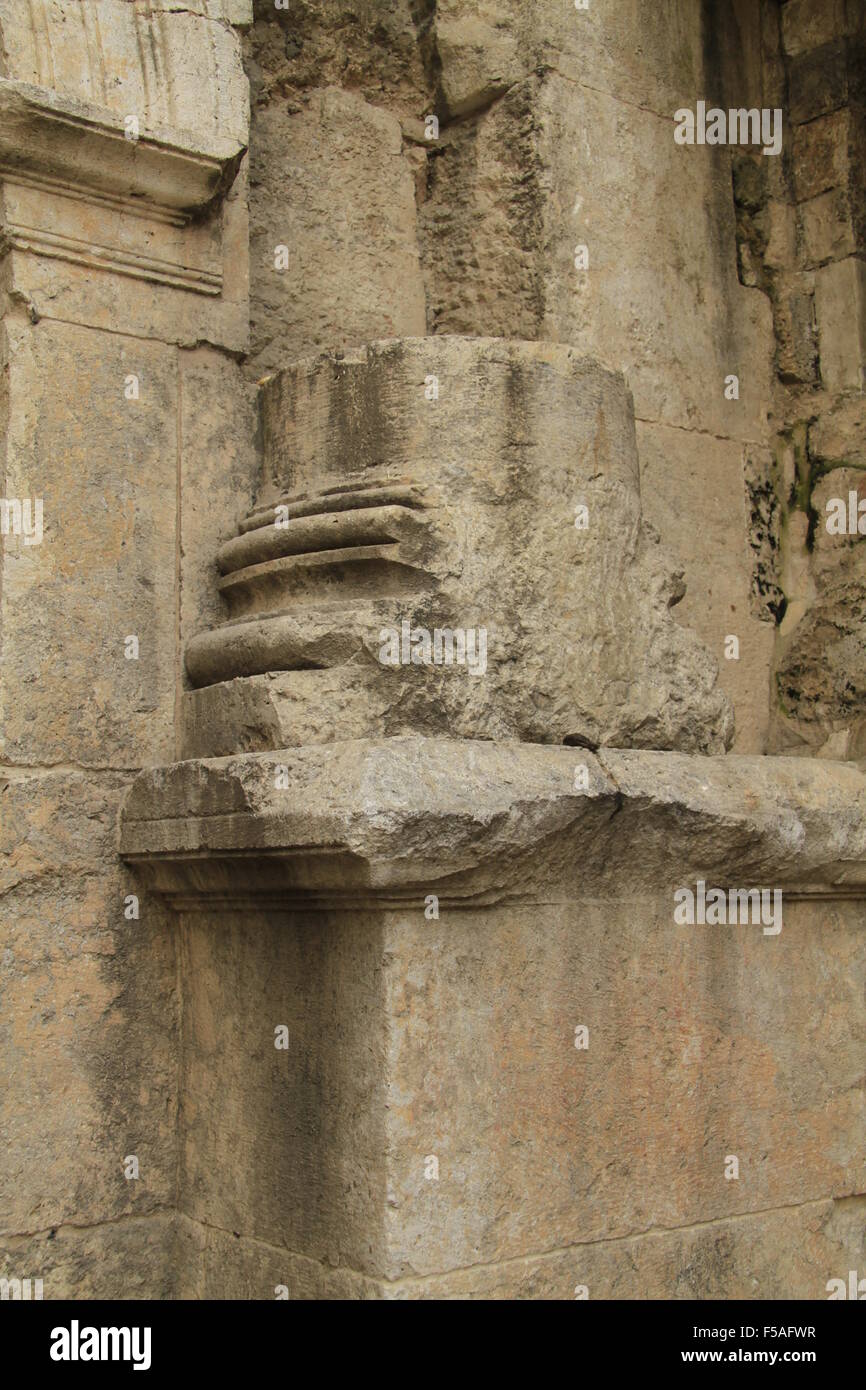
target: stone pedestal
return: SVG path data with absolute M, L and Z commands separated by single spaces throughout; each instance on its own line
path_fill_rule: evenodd
M 120 852 L 178 912 L 185 974 L 182 1081 L 181 1245 L 190 1295 L 269 1298 L 283 1285 L 291 1297 L 440 1298 L 824 1297 L 825 1282 L 860 1259 L 863 1216 L 862 1091 L 862 897 L 866 880 L 866 804 L 862 774 L 851 765 L 740 757 L 721 758 L 416 737 L 357 741 L 177 764 L 140 775 L 125 809 Z M 675 888 L 701 880 L 724 887 L 783 889 L 778 924 L 682 925 L 675 920 Z M 733 1155 L 739 1178 L 725 1178 Z
M 121 855 L 178 915 L 183 992 L 179 1235 L 184 1286 L 191 1295 L 290 1297 L 821 1297 L 827 1280 L 852 1266 L 863 1204 L 860 994 L 866 968 L 859 916 L 866 887 L 866 797 L 862 772 L 850 764 L 723 756 L 732 723 L 711 656 L 668 612 L 683 590 L 643 521 L 630 397 L 621 379 L 560 346 L 448 337 L 386 342 L 293 365 L 262 387 L 264 471 L 256 504 L 218 555 L 227 618 L 188 642 L 183 761 L 141 774 L 123 811 Z M 486 631 L 483 665 L 436 658 L 435 634 Z M 731 925 L 703 912 L 709 887 L 731 904 Z M 690 926 L 676 913 L 688 888 L 700 902 Z

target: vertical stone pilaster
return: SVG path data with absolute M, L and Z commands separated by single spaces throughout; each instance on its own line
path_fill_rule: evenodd
M 177 1173 L 177 962 L 164 911 L 117 862 L 114 826 L 125 789 L 137 768 L 176 755 L 182 618 L 201 593 L 185 569 L 205 567 L 195 519 L 209 496 L 208 547 L 216 526 L 232 527 L 252 459 L 252 432 L 236 363 L 247 336 L 246 187 L 247 102 L 238 28 L 251 18 L 244 3 L 137 6 L 110 0 L 95 4 L 10 0 L 0 17 L 5 65 L 0 81 L 0 234 L 2 238 L 3 433 L 0 496 L 6 504 L 0 561 L 0 888 L 4 929 L 0 1047 L 4 1077 L 0 1270 L 44 1279 L 45 1296 L 168 1296 L 177 1286 L 173 1254 Z M 138 1159 L 139 1177 L 125 1176 L 126 1158 Z M 24 529 L 39 514 L 42 535 Z

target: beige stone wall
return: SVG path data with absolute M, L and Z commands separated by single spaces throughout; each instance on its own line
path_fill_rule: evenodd
M 45 1296 L 161 1297 L 178 1288 L 173 1236 L 177 1173 L 179 975 L 172 918 L 117 860 L 116 824 L 125 791 L 138 768 L 175 757 L 183 638 L 206 619 L 213 605 L 208 578 L 216 535 L 230 533 L 251 492 L 255 469 L 254 422 L 236 358 L 247 334 L 245 174 L 238 175 L 229 196 L 191 222 L 181 210 L 229 156 L 233 174 L 246 141 L 246 84 L 239 58 L 244 4 L 133 5 L 117 0 L 89 4 L 12 0 L 2 8 L 3 141 L 0 204 L 4 248 L 2 352 L 4 418 L 0 496 L 44 502 L 43 543 L 4 534 L 0 570 L 0 896 L 3 924 L 0 1047 L 4 1144 L 0 1168 L 0 1268 L 4 1274 L 44 1278 Z M 86 134 L 62 168 L 53 165 L 62 131 L 51 110 Z M 122 119 L 135 116 L 141 140 L 127 143 Z M 137 1155 L 141 1176 L 127 1181 L 123 1161 Z M 125 659 L 126 639 L 138 637 L 138 660 Z M 130 893 L 139 896 L 139 918 L 125 916 Z
M 827 767 L 826 818 L 839 814 L 841 876 L 788 908 L 781 938 L 675 931 L 657 882 L 623 892 L 633 834 L 658 869 L 680 824 L 694 813 L 693 867 L 722 840 L 731 875 L 761 836 L 766 864 L 791 868 L 815 827 L 783 803 L 757 827 L 738 818 L 760 779 L 753 766 L 712 806 L 688 757 L 676 764 L 668 819 L 646 814 L 666 775 L 648 771 L 626 814 L 614 779 L 600 823 L 626 825 L 602 898 L 587 892 L 584 864 L 602 851 L 591 836 L 571 861 L 563 807 L 540 842 L 568 877 L 570 897 L 478 906 L 425 919 L 415 859 L 451 848 L 458 816 L 413 807 L 400 907 L 369 877 L 339 909 L 190 907 L 238 869 L 204 858 L 177 912 L 159 896 L 165 884 L 120 861 L 116 825 L 132 779 L 183 754 L 186 645 L 224 620 L 213 558 L 254 504 L 263 476 L 256 382 L 300 358 L 400 336 L 422 383 L 424 337 L 460 334 L 567 344 L 625 379 L 633 397 L 637 453 L 632 504 L 686 571 L 687 593 L 672 615 L 710 648 L 737 716 L 736 751 L 865 756 L 862 542 L 828 535 L 820 520 L 828 497 L 863 491 L 865 326 L 863 8 L 851 0 L 660 0 L 537 1 L 294 0 L 279 11 L 270 0 L 5 0 L 0 17 L 1 497 L 43 500 L 42 544 L 4 535 L 0 555 L 0 1062 L 4 1143 L 0 1169 L 0 1274 L 45 1278 L 46 1297 L 253 1297 L 432 1297 L 616 1297 L 823 1297 L 827 1280 L 862 1262 L 862 905 L 852 768 Z M 785 108 L 785 151 L 779 159 L 674 144 L 674 110 L 701 100 Z M 525 801 L 493 806 L 482 833 L 503 836 L 512 890 L 536 870 L 539 783 Z M 299 684 L 316 750 L 297 750 L 297 815 L 334 749 L 321 682 Z M 409 777 L 370 772 L 355 822 L 385 839 L 397 798 L 427 786 L 427 764 Z M 218 710 L 231 737 L 259 748 L 283 722 L 256 729 L 241 696 Z M 325 818 L 290 869 L 312 874 L 344 807 L 328 803 Z M 476 789 L 525 788 L 512 745 Z M 516 492 L 525 421 L 502 410 L 505 444 Z M 458 479 L 461 406 L 442 410 Z M 324 429 L 303 442 L 315 464 L 325 438 L 351 443 L 351 431 Z M 724 1181 L 726 1155 L 739 1155 L 741 1180 Z M 578 1023 L 591 1028 L 588 1053 L 573 1047 Z M 680 590 L 651 581 L 657 608 Z M 526 663 L 508 694 L 525 704 Z M 274 1049 L 276 1026 L 289 1028 L 289 1051 Z M 338 871 L 367 863 L 350 847 Z M 502 591 L 493 558 L 484 584 Z M 515 525 L 507 563 L 522 555 Z

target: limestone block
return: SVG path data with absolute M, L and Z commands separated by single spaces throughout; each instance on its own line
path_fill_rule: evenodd
M 823 538 L 820 543 L 817 590 L 798 622 L 785 636 L 776 660 L 775 683 L 783 713 L 797 722 L 799 732 L 813 743 L 823 743 L 828 731 L 847 729 L 862 718 L 866 693 L 866 587 L 862 542 L 849 542 L 829 551 Z
M 85 1230 L 64 1224 L 33 1236 L 0 1235 L 0 1275 L 14 1276 L 17 1270 L 43 1279 L 43 1295 L 46 1300 L 70 1299 L 79 1300 L 105 1299 L 118 1300 L 166 1299 L 185 1296 L 180 1279 L 176 1239 L 176 1221 L 173 1213 L 161 1211 L 141 1216 L 133 1216 Z
M 792 123 L 801 124 L 828 113 L 846 104 L 848 93 L 846 47 L 842 37 L 817 48 L 809 48 L 791 62 L 789 71 L 790 93 L 789 115 Z
M 707 1223 L 682 1231 L 655 1231 L 633 1238 L 580 1244 L 524 1260 L 476 1266 L 445 1274 L 396 1280 L 384 1286 L 382 1297 L 390 1299 L 574 1300 L 579 1284 L 587 1289 L 589 1299 L 825 1299 L 828 1279 L 846 1277 L 845 1270 L 862 1265 L 863 1201 L 809 1202 L 789 1211 L 770 1212 Z
M 829 261 L 840 260 L 855 253 L 857 246 L 850 201 L 847 191 L 843 189 L 833 189 L 800 205 L 799 212 L 803 233 L 804 253 L 804 265 L 813 268 Z
M 442 97 L 449 117 L 459 117 L 486 105 L 526 74 L 532 49 L 524 46 L 527 36 L 539 43 L 540 35 L 533 32 L 526 12 L 508 0 L 485 0 L 480 4 L 469 5 L 463 0 L 444 0 L 436 6 L 435 23 L 436 44 L 441 64 Z
M 171 348 L 114 334 L 102 337 L 72 325 L 42 323 L 35 328 L 12 317 L 6 321 L 8 390 L 14 408 L 6 442 L 6 496 L 43 500 L 42 544 L 27 544 L 24 535 L 4 536 L 2 601 L 3 681 L 0 709 L 0 743 L 5 761 L 40 764 L 57 761 L 129 768 L 172 755 L 175 687 L 175 513 L 177 482 L 176 368 Z M 138 638 L 138 657 L 125 657 L 128 637 Z M 131 376 L 137 380 L 138 400 L 128 396 Z
M 55 91 L 0 77 L 0 157 L 4 177 L 80 190 L 118 206 L 148 211 L 163 220 L 181 222 L 182 214 L 197 215 L 232 184 L 245 146 L 243 141 L 215 130 L 200 136 L 186 131 L 183 126 L 141 122 L 131 131 L 114 111 L 87 101 L 60 96 Z
M 795 194 L 799 201 L 807 200 L 836 187 L 847 187 L 849 174 L 849 147 L 852 119 L 850 110 L 842 109 L 795 128 L 793 134 L 793 162 L 792 169 Z
M 519 335 L 566 342 L 627 376 L 638 417 L 754 441 L 765 435 L 764 402 L 770 394 L 771 316 L 768 301 L 739 285 L 733 251 L 736 241 L 729 151 L 675 145 L 672 129 L 649 112 L 551 74 L 516 86 L 469 130 L 438 158 L 430 196 L 420 211 L 424 253 L 430 264 L 429 295 L 436 331 Z M 725 377 L 739 375 L 740 397 L 735 411 L 724 397 Z M 576 248 L 586 247 L 588 268 L 575 268 Z M 652 196 L 635 197 L 635 189 L 650 187 Z M 480 278 L 475 266 L 491 267 Z
M 589 903 L 440 915 L 440 921 L 426 921 L 421 902 L 394 921 L 386 940 L 392 1018 L 387 1065 L 392 1102 L 386 1114 L 389 1148 L 386 1277 L 392 1279 L 501 1262 L 533 1254 L 776 1208 L 810 1198 L 861 1192 L 864 1167 L 859 1141 L 866 1110 L 857 1090 L 865 1031 L 855 1017 L 866 964 L 854 903 L 843 914 L 788 905 L 782 953 L 770 956 L 772 941 L 751 927 L 690 934 L 672 923 L 670 902 Z M 727 1154 L 740 1158 L 740 1180 L 724 1180 Z M 822 944 L 818 920 L 833 921 L 833 950 Z M 425 1156 L 438 1158 L 438 1181 L 425 1178 Z M 588 1028 L 588 1049 L 574 1047 L 577 1025 Z M 791 1025 L 792 1015 L 810 1021 L 803 1031 Z M 821 972 L 825 985 L 816 996 L 814 981 Z M 806 1285 L 819 1289 L 817 1269 Z
M 184 1025 L 192 1046 L 183 1061 L 181 1079 L 184 1126 L 180 1173 L 180 1208 L 189 1219 L 303 1254 L 309 1263 L 376 1275 L 384 1264 L 382 1205 L 386 1180 L 386 1139 L 381 1091 L 387 1026 L 384 1009 L 383 934 L 372 914 L 363 912 L 320 919 L 303 915 L 293 927 L 275 932 L 253 912 L 218 925 L 193 914 L 180 923 L 180 945 L 184 987 Z M 223 1289 L 211 1254 L 203 1271 L 206 1289 Z M 275 1049 L 275 1028 L 288 1028 L 288 1050 Z M 291 1271 L 279 1259 L 275 1273 Z M 261 1123 L 268 1112 L 275 1123 Z
M 797 229 L 795 209 L 788 203 L 772 198 L 768 203 L 762 221 L 766 237 L 766 243 L 763 256 L 764 265 L 768 268 L 787 272 L 796 262 L 796 241 Z M 805 204 L 801 210 L 804 221 L 806 216 L 806 211 L 811 205 Z
M 387 1296 L 383 1282 L 348 1268 L 324 1264 L 309 1256 L 237 1233 L 215 1229 L 184 1214 L 179 1217 L 176 1256 L 184 1297 L 210 1299 L 274 1300 L 279 1285 L 286 1287 L 290 1300 L 377 1300 Z
M 210 340 L 241 351 L 247 343 L 247 268 L 245 199 L 226 197 L 237 178 L 248 137 L 248 100 L 238 35 L 227 21 L 229 13 L 243 17 L 244 5 L 142 8 L 122 0 L 53 0 L 50 5 L 11 0 L 0 20 L 6 62 L 0 84 L 0 171 L 4 243 L 10 254 L 10 289 L 37 315 L 175 341 Z
M 832 407 L 822 412 L 817 421 L 810 427 L 808 440 L 810 456 L 823 463 L 849 464 L 859 468 L 866 468 L 866 398 L 859 396 L 834 401 Z
M 814 297 L 808 284 L 799 280 L 791 290 L 784 290 L 774 304 L 775 358 L 777 373 L 784 383 L 814 383 L 817 379 L 818 355 Z
M 337 730 L 343 738 L 362 738 L 372 725 L 384 726 L 389 718 L 390 695 L 373 670 L 354 662 L 348 669 L 338 667 L 311 670 L 273 671 L 249 677 L 240 677 L 184 692 L 182 703 L 182 753 L 185 758 L 222 756 L 241 751 L 254 751 L 330 742 Z
M 847 1277 L 847 1271 L 862 1264 L 863 1199 L 806 1202 L 793 1209 L 722 1219 L 681 1231 L 653 1232 L 623 1239 L 580 1244 L 507 1262 L 473 1266 L 427 1276 L 380 1280 L 343 1268 L 329 1267 L 302 1255 L 182 1219 L 178 1245 L 188 1297 L 219 1297 L 272 1300 L 277 1283 L 288 1287 L 290 1299 L 481 1300 L 574 1300 L 577 1284 L 586 1286 L 590 1299 L 824 1299 L 829 1278 Z
M 258 463 L 254 447 L 255 415 L 251 389 L 238 364 L 212 348 L 202 347 L 180 354 L 181 522 L 184 577 L 181 598 L 181 639 L 183 643 L 205 624 L 221 617 L 215 585 L 214 539 L 227 540 L 236 530 L 239 520 L 252 503 Z
M 316 348 L 356 344 L 369 337 L 426 332 L 424 292 L 416 244 L 414 179 L 410 162 L 403 157 L 401 128 L 398 118 L 350 93 L 332 88 L 315 92 L 289 112 L 274 105 L 259 112 L 252 175 L 255 190 L 263 183 L 279 196 L 255 197 L 250 246 L 256 281 L 257 312 L 252 357 L 257 376 Z M 287 267 L 278 266 L 278 247 L 286 248 Z
M 465 333 L 530 338 L 540 337 L 544 298 L 541 276 L 547 242 L 544 233 L 545 204 L 551 192 L 544 176 L 533 82 L 521 82 L 476 121 L 458 124 L 444 132 L 436 158 L 429 161 L 428 196 L 419 209 L 418 227 L 427 291 L 429 324 L 436 333 Z
M 217 759 L 189 760 L 139 773 L 123 810 L 120 853 L 179 908 L 197 911 L 383 907 L 415 902 L 425 882 L 455 906 L 500 901 L 573 902 L 575 865 L 579 865 L 581 893 L 617 899 L 667 890 L 671 875 L 670 860 L 653 851 L 667 833 L 676 839 L 678 874 L 737 885 L 742 875 L 770 879 L 800 893 L 857 895 L 866 879 L 866 782 L 852 764 L 729 755 L 723 758 L 632 749 L 589 750 L 475 740 L 407 737 L 349 741 Z M 584 786 L 575 786 L 575 767 L 585 768 Z
M 773 621 L 762 620 L 753 610 L 750 594 L 751 562 L 743 447 L 734 441 L 703 437 L 655 424 L 641 423 L 636 430 L 641 464 L 641 490 L 645 517 L 660 534 L 664 548 L 681 559 L 685 577 L 685 596 L 674 612 L 678 621 L 698 635 L 719 662 L 719 682 L 734 707 L 736 732 L 733 747 L 739 753 L 765 752 L 768 721 L 768 680 L 775 631 Z M 726 657 L 726 638 L 736 636 L 739 646 L 737 658 Z
M 572 84 L 592 87 L 668 118 L 702 89 L 703 67 L 700 12 L 667 0 L 648 9 L 635 0 L 611 6 L 590 3 L 587 9 L 578 11 L 573 4 L 546 3 L 529 7 L 516 0 L 480 6 L 461 0 L 448 0 L 436 8 L 436 38 L 442 61 L 443 94 L 450 110 L 470 109 L 495 90 L 500 82 L 514 83 L 542 67 L 554 69 Z
M 866 539 L 866 470 L 855 468 L 835 468 L 821 475 L 811 494 L 811 505 L 818 518 L 814 532 L 814 555 L 818 572 L 822 574 L 825 563 L 834 569 L 840 553 Z
M 845 0 L 788 0 L 782 7 L 782 35 L 784 50 L 789 56 L 794 57 L 829 42 L 846 32 Z
M 240 37 L 226 21 L 238 14 L 245 23 L 249 18 L 246 6 L 213 4 L 173 6 L 158 4 L 143 8 L 126 0 L 51 0 L 50 5 L 38 5 L 39 19 L 34 24 L 32 0 L 6 0 L 0 22 L 6 61 L 5 76 L 51 89 L 61 94 L 110 108 L 121 116 L 136 115 L 142 125 L 169 125 L 235 139 L 245 146 L 248 126 L 247 86 L 241 62 Z
M 106 332 L 120 331 L 133 336 L 192 347 L 204 340 L 241 354 L 249 343 L 246 252 L 225 262 L 227 271 L 222 277 L 222 292 L 215 295 L 166 278 L 165 269 L 172 275 L 174 262 L 141 276 L 128 277 L 123 273 L 114 273 L 114 266 L 92 256 L 92 244 L 82 237 L 83 245 L 72 247 L 69 260 L 45 253 L 42 245 L 35 255 L 29 244 L 12 250 L 7 258 L 10 288 L 35 319 L 71 322 Z M 240 202 L 231 201 L 224 211 L 224 250 L 243 240 L 246 214 Z M 195 278 L 208 286 L 214 282 L 197 272 Z M 46 218 L 51 205 L 46 203 Z
M 257 142 L 255 123 L 260 107 L 273 100 L 279 103 L 283 92 L 308 92 L 329 87 L 340 87 L 363 96 L 367 101 L 418 120 L 434 108 L 429 78 L 431 64 L 436 64 L 435 12 L 418 13 L 412 0 L 375 0 L 375 6 L 360 9 L 355 0 L 301 0 L 284 11 L 271 2 L 256 5 L 255 22 L 247 45 L 246 64 L 253 90 L 254 118 L 253 144 Z
M 3 939 L 0 984 L 0 1071 L 15 1083 L 3 1086 L 0 1109 L 4 1141 L 0 1158 L 0 1198 L 5 1236 L 43 1241 L 37 1264 L 23 1271 L 46 1276 L 46 1297 L 62 1297 L 65 1284 L 53 1285 L 48 1277 L 60 1257 L 46 1238 L 51 1229 L 68 1223 L 77 1226 L 155 1212 L 171 1200 L 175 1174 L 176 1026 L 171 1003 L 176 975 L 174 943 L 162 904 L 116 861 L 116 818 L 128 780 L 116 774 L 28 773 L 9 770 L 0 773 L 0 915 Z M 125 1179 L 124 1159 L 133 1153 L 139 1159 L 140 1179 Z M 126 917 L 129 894 L 139 894 L 139 917 Z
M 730 712 L 715 684 L 715 663 L 668 612 L 683 590 L 641 525 L 638 469 L 630 401 L 621 381 L 563 346 L 438 337 L 375 343 L 355 354 L 310 358 L 270 379 L 263 388 L 264 486 L 260 505 L 218 555 L 229 621 L 187 644 L 187 670 L 194 686 L 279 671 L 305 671 L 313 704 L 301 726 L 319 709 L 327 736 L 418 730 L 553 741 L 722 749 L 731 735 Z M 333 695 L 333 681 L 314 687 L 308 673 L 339 667 L 346 687 L 374 686 L 366 729 L 337 729 L 323 700 Z M 463 657 L 431 647 L 437 631 L 466 644 Z M 429 652 L 407 646 L 413 632 L 428 633 Z M 288 525 L 280 528 L 277 507 L 288 508 Z
M 862 390 L 866 373 L 866 262 L 855 257 L 819 268 L 815 276 L 815 299 L 820 348 L 820 364 L 822 381 L 830 390 Z
M 0 78 L 0 169 L 4 239 L 9 251 L 9 290 L 29 306 L 31 317 L 50 317 L 175 341 L 207 339 L 241 350 L 247 342 L 246 182 L 239 173 L 245 145 L 218 132 L 197 135 L 177 128 L 140 126 L 135 140 L 128 139 L 122 118 L 108 108 L 62 96 L 54 91 Z

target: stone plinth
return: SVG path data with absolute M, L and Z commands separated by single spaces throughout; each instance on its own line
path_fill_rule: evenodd
M 294 1297 L 571 1297 L 583 1285 L 592 1297 L 823 1297 L 826 1281 L 857 1263 L 866 1206 L 863 1197 L 860 999 L 866 970 L 861 921 L 866 878 L 866 782 L 856 767 L 825 762 L 564 748 L 423 738 L 357 741 L 173 765 L 140 774 L 123 813 L 121 854 L 179 913 L 184 974 L 182 1237 L 191 1292 L 267 1298 L 283 1283 Z M 673 891 L 698 879 L 723 887 L 782 889 L 783 927 L 677 925 Z M 729 1155 L 741 1165 L 737 1182 L 724 1178 Z M 288 1050 L 274 1048 L 277 1028 L 287 1028 Z

